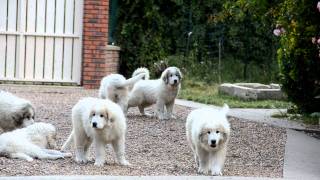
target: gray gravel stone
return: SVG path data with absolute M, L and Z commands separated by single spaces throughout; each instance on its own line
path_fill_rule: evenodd
M 181 106 L 175 106 L 176 120 L 161 121 L 154 118 L 148 118 L 140 116 L 136 108 L 130 109 L 127 120 L 128 128 L 126 143 L 127 158 L 132 165 L 129 167 L 123 167 L 116 164 L 110 147 L 108 147 L 107 160 L 107 164 L 102 167 L 95 167 L 92 161 L 85 165 L 75 163 L 72 158 L 53 161 L 45 160 L 36 160 L 30 163 L 22 160 L 8 159 L 4 157 L 0 157 L 0 168 L 1 176 L 56 175 L 127 175 L 131 176 L 148 175 L 197 175 L 196 168 L 191 150 L 188 145 L 185 135 L 185 120 L 187 115 L 192 109 Z M 234 118 L 229 118 L 232 128 L 231 135 L 225 167 L 223 174 L 227 176 L 239 176 L 282 177 L 286 134 L 284 129 L 275 127 L 262 123 L 249 122 Z M 21 97 L 28 99 L 33 102 L 36 108 L 36 121 L 42 121 L 54 124 L 57 128 L 58 134 L 58 145 L 61 146 L 69 134 L 71 129 L 71 110 L 74 104 L 82 97 L 97 95 L 97 90 L 83 90 L 82 88 L 31 86 L 5 86 L 1 85 L 0 90 L 7 90 Z M 151 107 L 146 111 L 152 111 Z M 95 155 L 91 153 L 92 159 Z

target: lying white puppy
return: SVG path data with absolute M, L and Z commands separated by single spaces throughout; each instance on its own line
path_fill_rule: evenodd
M 99 166 L 103 166 L 105 162 L 105 150 L 106 144 L 112 144 L 114 150 L 118 161 L 122 165 L 129 165 L 125 158 L 125 144 L 126 124 L 126 120 L 124 114 L 119 105 L 118 105 L 107 99 L 101 99 L 88 97 L 81 100 L 73 107 L 72 112 L 72 120 L 73 128 L 71 133 L 69 137 L 61 149 L 64 150 L 70 146 L 71 142 L 74 142 L 75 152 L 76 157 L 75 158 L 76 162 L 81 163 L 86 163 L 88 160 L 88 150 L 94 140 L 96 159 L 94 165 Z
M 194 153 L 196 163 L 199 167 L 198 172 L 207 174 L 210 170 L 212 175 L 222 175 L 222 173 L 226 156 L 227 146 L 230 134 L 230 125 L 227 119 L 226 115 L 229 109 L 228 105 L 224 105 L 224 106 L 221 110 L 217 110 L 212 108 L 203 108 L 194 110 L 188 115 L 186 123 L 186 131 L 187 139 Z
M 144 108 L 154 104 L 156 104 L 157 108 L 157 114 L 159 119 L 169 119 L 173 117 L 172 114 L 175 99 L 178 94 L 182 77 L 180 70 L 176 67 L 168 67 L 162 74 L 160 79 L 154 80 L 146 80 L 138 81 L 134 86 L 132 90 L 129 95 L 128 108 L 138 106 L 140 113 L 144 115 L 149 115 L 144 112 Z M 166 108 L 166 113 L 165 111 Z
M 24 99 L 18 97 L 8 92 L 0 91 L 0 127 L 4 132 L 13 130 L 18 128 L 22 128 L 34 123 L 34 117 L 35 113 L 32 104 L 28 101 Z
M 56 146 L 56 131 L 54 126 L 48 123 L 44 123 L 38 122 L 40 123 L 35 123 L 27 127 L 21 129 L 17 129 L 13 131 L 1 134 L 0 137 L 0 154 L 6 156 L 10 158 L 16 158 L 25 160 L 29 161 L 33 161 L 33 158 L 46 159 L 55 159 L 67 157 L 71 157 L 71 153 L 63 153 L 59 151 L 53 150 Z
M 136 82 L 142 79 L 147 75 L 143 73 L 141 73 L 127 80 L 126 79 L 125 77 L 119 74 L 111 74 L 105 77 L 101 80 L 101 82 L 99 90 L 99 97 L 103 99 L 107 98 L 116 103 L 119 104 L 123 111 L 126 112 L 127 108 L 128 98 L 129 88 L 133 86 Z

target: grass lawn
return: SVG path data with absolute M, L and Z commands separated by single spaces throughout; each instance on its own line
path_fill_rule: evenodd
M 225 95 L 222 95 L 218 94 L 218 85 L 216 84 L 207 84 L 203 82 L 198 82 L 190 81 L 187 80 L 183 82 L 181 90 L 179 94 L 179 98 L 184 99 L 195 101 L 203 103 L 217 105 L 217 106 L 221 106 L 225 103 L 229 105 L 230 107 L 235 108 L 287 108 L 292 104 L 286 101 L 268 100 L 241 100 L 241 99 Z

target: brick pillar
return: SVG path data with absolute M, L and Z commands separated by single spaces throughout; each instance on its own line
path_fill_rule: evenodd
M 82 85 L 86 88 L 98 88 L 100 84 L 101 79 L 105 76 L 111 73 L 116 73 L 118 70 L 119 54 L 120 48 L 113 46 L 107 45 L 108 41 L 108 32 L 109 10 L 109 0 L 84 0 L 83 32 L 83 52 L 82 81 Z

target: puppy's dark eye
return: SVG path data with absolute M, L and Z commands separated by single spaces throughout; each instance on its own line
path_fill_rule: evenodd
M 97 114 L 93 113 L 93 117 L 94 116 Z
M 32 116 L 32 119 L 34 119 L 34 116 Z
M 26 116 L 27 119 L 30 119 L 30 116 Z
M 172 74 L 169 76 L 172 77 L 174 75 Z
M 219 131 L 216 131 L 216 133 L 219 133 Z
M 209 134 L 210 134 L 210 131 L 206 132 Z
M 100 116 L 100 117 L 104 117 L 101 113 Z

